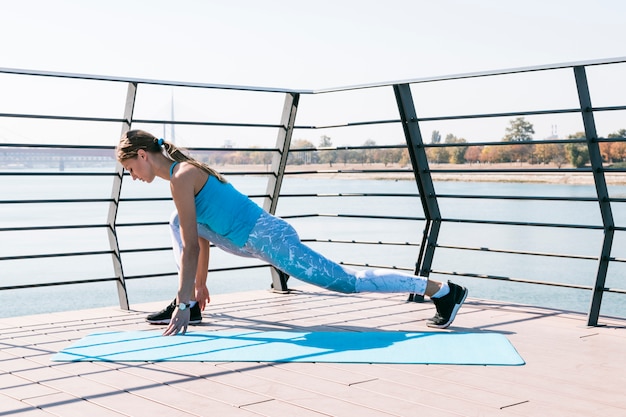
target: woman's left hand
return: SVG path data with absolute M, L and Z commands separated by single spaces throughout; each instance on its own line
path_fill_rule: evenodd
M 206 285 L 202 286 L 200 286 L 195 288 L 195 299 L 198 303 L 201 311 L 204 311 L 207 304 L 210 303 L 210 298 L 209 291 Z
M 172 316 L 169 324 L 167 328 L 163 334 L 163 336 L 168 336 L 177 335 L 178 333 L 185 334 L 190 320 L 190 308 L 181 311 L 179 308 L 176 308 Z

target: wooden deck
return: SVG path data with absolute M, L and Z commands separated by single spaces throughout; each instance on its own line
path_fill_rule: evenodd
M 49 361 L 53 354 L 89 333 L 101 331 L 155 329 L 144 322 L 145 313 L 162 308 L 167 302 L 135 306 L 128 312 L 113 308 L 0 319 L 0 416 L 168 416 L 270 416 L 274 417 L 369 416 L 581 416 L 624 417 L 626 411 L 626 320 L 602 319 L 602 327 L 586 328 L 584 315 L 547 309 L 468 299 L 449 331 L 484 331 L 505 333 L 527 363 L 523 367 L 467 366 L 270 363 L 201 363 L 197 362 L 125 363 L 59 363 Z M 342 295 L 322 291 L 306 286 L 287 296 L 263 291 L 214 296 L 203 323 L 207 330 L 237 329 L 354 331 L 379 330 L 426 331 L 425 322 L 434 312 L 432 303 L 407 303 L 403 295 Z

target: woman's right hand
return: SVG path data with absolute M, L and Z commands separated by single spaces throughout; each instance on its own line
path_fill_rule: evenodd
M 176 308 L 172 316 L 169 324 L 165 331 L 164 330 L 163 336 L 174 336 L 180 334 L 185 336 L 190 319 L 190 309 L 188 308 L 182 311 L 178 308 Z

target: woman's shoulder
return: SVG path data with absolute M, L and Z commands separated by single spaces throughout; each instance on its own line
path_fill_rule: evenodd
M 174 187 L 182 185 L 183 186 L 188 186 L 192 184 L 194 189 L 199 189 L 206 182 L 208 175 L 204 170 L 188 162 L 178 162 L 173 170 L 170 181 Z
M 199 167 L 189 162 L 184 161 L 182 162 L 172 162 L 176 165 L 173 169 L 173 175 L 196 175 L 201 174 L 206 172 Z

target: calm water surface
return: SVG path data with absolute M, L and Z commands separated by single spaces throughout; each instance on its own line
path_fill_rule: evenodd
M 597 203 L 453 198 L 459 195 L 594 197 L 594 186 L 511 183 L 436 182 L 437 195 L 448 196 L 439 200 L 442 217 L 450 221 L 443 224 L 435 257 L 432 270 L 450 273 L 467 273 L 590 286 L 595 278 L 597 262 L 583 257 L 599 256 L 603 231 L 561 227 L 486 225 L 465 222 L 480 219 L 530 224 L 602 225 Z M 283 196 L 277 214 L 284 216 L 309 214 L 314 216 L 289 219 L 303 239 L 352 240 L 420 243 L 423 226 L 421 205 L 417 197 L 350 197 L 294 198 Z M 5 231 L 0 233 L 1 263 L 0 282 L 5 286 L 69 280 L 107 278 L 113 276 L 110 256 L 96 253 L 109 250 L 106 227 L 37 231 Z M 2 317 L 114 305 L 118 303 L 115 283 L 90 283 L 77 285 L 1 291 Z M 454 280 L 468 286 L 472 297 L 501 300 L 578 311 L 588 311 L 590 291 L 460 277 Z M 95 199 L 110 198 L 111 177 L 10 177 L 0 185 L 2 200 L 39 199 Z M 44 206 L 35 204 L 0 204 L 0 228 L 75 224 L 100 226 L 106 222 L 108 203 L 91 201 L 79 204 L 55 203 Z M 309 179 L 289 177 L 283 183 L 282 194 L 383 193 L 417 194 L 416 185 L 410 181 L 374 180 Z M 410 270 L 414 268 L 419 248 L 411 245 L 384 246 L 311 243 L 316 249 L 335 260 L 348 263 L 394 266 Z M 210 272 L 209 289 L 214 294 L 269 288 L 270 278 L 268 268 L 257 268 L 236 272 Z M 121 250 L 171 247 L 167 224 L 141 227 L 119 226 L 118 234 Z M 130 304 L 173 299 L 178 279 L 173 276 L 127 280 Z M 124 275 L 133 276 L 176 271 L 170 249 L 139 253 L 124 253 Z M 117 223 L 125 225 L 140 221 L 166 222 L 173 208 L 171 201 L 122 202 Z M 158 180 L 150 185 L 126 180 L 123 197 L 170 197 L 167 183 Z M 231 177 L 231 181 L 243 192 L 252 195 L 264 195 L 266 179 L 262 177 Z M 211 253 L 211 269 L 239 265 L 259 265 L 258 261 L 233 257 L 214 248 Z M 601 314 L 626 317 L 624 296 L 606 293 Z M 626 264 L 613 262 L 609 271 L 607 287 L 626 288 Z M 14 256 L 61 253 L 65 252 L 88 252 L 83 256 L 5 260 Z M 611 256 L 625 259 L 626 236 L 618 231 Z M 358 219 L 333 216 L 337 214 L 363 214 L 398 217 L 398 220 Z M 617 226 L 626 226 L 626 211 L 621 203 L 614 203 L 613 213 Z M 501 251 L 539 252 L 545 256 L 522 255 L 488 252 L 486 248 Z M 626 197 L 626 186 L 610 186 L 611 197 Z M 434 273 L 431 278 L 447 280 L 450 276 Z M 573 255 L 581 258 L 573 260 L 552 255 Z M 458 247 L 473 248 L 469 252 Z

